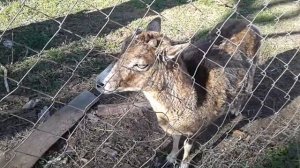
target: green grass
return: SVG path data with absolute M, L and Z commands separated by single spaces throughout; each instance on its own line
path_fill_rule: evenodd
M 131 33 L 131 31 L 139 27 L 144 27 L 153 17 L 148 17 L 141 19 L 146 11 L 146 5 L 137 0 L 120 2 L 115 0 L 109 1 L 91 1 L 80 2 L 72 7 L 75 2 L 55 0 L 48 1 L 44 0 L 40 1 L 33 0 L 29 0 L 23 8 L 18 0 L 7 3 L 2 3 L 3 10 L 0 16 L 0 31 L 8 29 L 4 34 L 3 39 L 13 39 L 16 43 L 11 49 L 0 45 L 0 62 L 8 67 L 9 73 L 9 77 L 19 81 L 34 64 L 38 59 L 42 58 L 26 77 L 22 83 L 23 85 L 51 95 L 55 94 L 70 75 L 62 70 L 66 67 L 75 68 L 77 64 L 86 54 L 92 47 L 91 42 L 95 40 L 94 46 L 97 50 L 101 50 L 110 53 L 118 53 L 122 40 Z M 191 6 L 184 0 L 170 0 L 166 1 L 158 0 L 150 8 L 163 14 L 167 19 L 163 23 L 163 32 L 169 36 L 179 40 L 191 36 L 197 31 L 202 36 L 215 24 L 231 11 L 230 10 L 213 4 L 212 1 L 198 2 L 194 4 L 200 9 L 207 10 L 211 10 L 212 19 L 207 23 L 198 22 L 208 17 L 208 13 L 204 14 L 196 9 L 186 12 Z M 95 8 L 102 9 L 107 13 L 111 10 L 114 4 L 117 4 L 112 19 L 122 22 L 123 12 L 128 12 L 128 8 L 133 9 L 129 14 L 133 18 L 127 25 L 130 29 L 113 25 L 107 25 L 108 29 L 101 33 L 99 37 L 93 38 L 105 23 L 100 19 L 104 19 L 100 12 L 95 11 Z M 94 66 L 85 70 L 80 66 L 78 72 L 87 78 L 91 77 L 91 74 L 96 74 L 107 65 L 107 61 L 95 61 L 98 59 L 86 59 L 83 63 Z M 61 30 L 57 33 L 59 24 L 52 20 L 51 17 L 61 22 L 66 14 L 70 14 L 62 27 L 77 34 L 74 35 Z M 48 44 L 43 52 L 38 54 L 25 47 L 28 47 L 39 52 Z M 10 22 L 19 11 L 21 11 L 12 23 Z M 88 62 L 87 60 L 99 63 L 97 64 Z M 81 35 L 83 39 L 77 37 L 76 35 Z M 82 24 L 82 22 L 88 22 L 88 24 Z M 55 66 L 53 61 L 58 63 Z M 5 89 L 1 87 L 1 92 Z M 191 21 L 186 20 L 190 17 Z M 148 3 L 153 1 L 144 1 Z M 52 38 L 55 33 L 58 34 Z
M 300 166 L 300 143 L 298 142 L 291 142 L 289 145 L 275 148 L 276 149 L 270 150 L 267 153 L 267 154 L 262 162 L 262 164 L 257 165 L 257 167 L 268 168 L 299 168 Z
M 0 62 L 9 68 L 9 77 L 17 80 L 21 79 L 40 57 L 46 60 L 57 62 L 61 67 L 68 66 L 72 68 L 81 60 L 92 47 L 91 42 L 95 40 L 94 44 L 97 50 L 101 50 L 110 53 L 117 53 L 124 38 L 129 35 L 135 29 L 139 27 L 145 27 L 154 16 L 148 16 L 141 20 L 146 11 L 146 5 L 139 0 L 121 1 L 112 0 L 108 1 L 101 0 L 95 1 L 89 0 L 75 4 L 76 1 L 46 0 L 28 0 L 23 8 L 19 1 L 9 1 L 1 2 L 2 10 L 0 14 L 0 32 L 8 29 L 4 34 L 2 39 L 13 39 L 16 43 L 11 49 L 0 45 Z M 233 9 L 216 4 L 214 0 L 194 1 L 193 5 L 189 4 L 184 0 L 157 0 L 150 8 L 159 12 L 166 18 L 162 23 L 162 30 L 167 36 L 171 37 L 175 40 L 185 40 L 191 37 L 195 39 L 204 38 L 209 31 L 219 22 L 225 19 L 232 13 Z M 298 10 L 290 2 L 277 4 L 268 8 L 262 12 L 258 13 L 263 6 L 263 0 L 242 1 L 240 5 L 239 12 L 251 20 L 255 18 L 254 22 L 260 27 L 263 33 L 271 33 L 298 29 L 295 19 L 300 18 L 297 14 L 293 19 L 287 17 L 279 22 L 274 27 L 275 18 L 283 12 L 288 12 L 282 17 L 294 15 Z M 277 54 L 280 51 L 294 48 L 298 42 L 285 42 L 280 45 L 276 42 L 267 39 L 264 45 L 263 56 L 264 54 L 266 59 Z M 25 83 L 38 90 L 45 91 L 54 94 L 61 84 L 52 79 L 58 77 L 60 80 L 60 75 L 46 75 L 42 73 L 42 76 L 49 76 L 49 88 L 41 87 L 40 82 L 37 82 L 37 77 L 31 77 L 36 80 L 26 78 Z M 110 23 L 106 26 L 97 38 L 94 37 L 106 22 L 104 15 L 94 9 L 101 9 L 108 14 L 115 3 L 117 6 L 112 13 L 111 18 L 126 25 L 129 29 Z M 81 74 L 91 78 L 91 73 L 97 73 L 108 63 L 94 60 L 100 65 L 91 64 L 94 66 L 86 72 L 81 69 Z M 33 70 L 41 72 L 46 71 L 53 71 L 53 73 L 60 73 L 53 70 L 56 66 L 48 67 L 41 62 Z M 62 26 L 66 30 L 71 31 L 76 34 L 71 34 L 63 30 L 59 31 L 59 24 L 52 19 L 62 21 L 67 14 L 67 19 Z M 131 16 L 130 22 L 122 22 L 123 13 Z M 18 12 L 20 12 L 12 23 L 11 21 Z M 39 55 L 35 52 L 39 52 L 44 48 L 45 50 Z M 234 4 L 234 0 L 230 0 L 229 3 Z M 275 42 L 278 50 L 274 49 Z M 150 3 L 153 1 L 147 0 L 146 3 Z M 283 38 L 282 41 L 289 41 Z M 76 35 L 81 35 L 82 39 Z M 240 17 L 235 15 L 232 17 Z M 288 28 L 284 25 L 289 25 Z M 86 60 L 85 63 L 89 64 Z
M 90 89 L 93 85 L 95 74 L 99 73 L 109 62 L 112 58 L 103 54 L 99 56 L 99 51 L 110 53 L 118 53 L 122 40 L 138 27 L 145 27 L 148 22 L 157 15 L 149 14 L 142 19 L 147 10 L 146 5 L 138 0 L 88 0 L 82 1 L 70 0 L 66 1 L 60 0 L 27 0 L 23 8 L 19 1 L 1 0 L 0 5 L 0 33 L 5 32 L 1 40 L 12 40 L 16 42 L 12 48 L 7 48 L 0 44 L 0 62 L 8 68 L 8 76 L 17 81 L 21 79 L 29 69 L 33 68 L 23 81 L 22 85 L 51 95 L 55 95 L 72 74 L 72 71 L 94 46 L 93 52 L 86 57 L 75 72 L 75 78 L 83 77 L 77 83 L 92 83 L 86 89 Z M 225 20 L 234 10 L 218 4 L 213 0 L 201 0 L 193 1 L 193 5 L 184 0 L 156 0 L 151 8 L 167 18 L 162 23 L 162 29 L 163 33 L 175 40 L 185 40 L 191 37 L 202 38 L 219 22 Z M 290 0 L 273 0 L 265 11 L 260 12 L 264 5 L 264 0 L 242 0 L 238 12 L 258 25 L 264 35 L 292 31 L 300 31 L 300 24 L 299 7 Z M 300 36 L 284 36 L 273 39 L 266 39 L 263 44 L 262 53 L 262 60 L 266 60 L 288 50 L 298 47 L 300 43 Z M 290 152 L 294 149 L 289 146 L 277 150 L 270 154 L 268 160 L 270 165 L 282 165 L 288 162 L 295 164 L 294 159 Z M 117 5 L 109 18 L 122 23 L 125 27 L 109 22 L 98 37 L 94 37 L 106 22 L 105 15 L 95 9 L 101 10 L 108 15 L 112 9 L 113 5 Z M 59 24 L 51 19 L 61 21 L 67 16 L 66 22 L 61 27 L 75 34 L 71 34 L 61 29 L 58 33 Z M 2 86 L 3 80 L 2 76 L 3 72 L 0 69 L 0 89 L 1 97 L 6 94 Z M 65 86 L 69 92 L 76 84 L 70 84 Z M 28 47 L 39 52 L 45 47 L 44 51 L 38 54 L 25 47 Z M 17 86 L 13 81 L 9 81 L 12 88 Z M 228 0 L 233 5 L 237 0 Z M 276 20 L 277 16 L 281 16 L 280 21 Z M 145 0 L 147 4 L 153 0 Z M 15 92 L 19 94 L 26 94 L 23 92 Z M 41 60 L 33 67 L 38 59 Z M 241 16 L 233 15 L 233 18 Z
M 92 0 L 88 0 L 83 2 L 74 0 L 70 1 L 52 0 L 28 0 L 23 7 L 19 1 L 2 1 L 0 4 L 2 8 L 0 15 L 0 31 L 8 30 L 4 32 L 2 40 L 12 40 L 16 42 L 12 48 L 7 48 L 0 44 L 0 62 L 9 68 L 9 77 L 17 80 L 21 79 L 40 57 L 50 61 L 56 62 L 63 67 L 68 66 L 72 68 L 81 60 L 92 47 L 91 42 L 95 40 L 94 44 L 97 50 L 101 50 L 110 53 L 118 53 L 122 40 L 138 27 L 144 27 L 155 15 L 142 18 L 147 10 L 145 4 L 138 0 L 130 0 L 122 1 L 112 0 L 108 1 L 100 0 L 96 1 Z M 167 36 L 171 37 L 175 40 L 185 40 L 191 37 L 195 39 L 203 38 L 217 23 L 225 19 L 232 13 L 233 9 L 217 4 L 214 0 L 194 1 L 192 6 L 185 0 L 158 0 L 152 4 L 151 9 L 159 12 L 166 18 L 162 23 L 162 30 Z M 254 22 L 260 27 L 263 34 L 270 34 L 278 32 L 291 31 L 295 31 L 299 30 L 299 11 L 296 5 L 290 1 L 272 1 L 267 9 L 259 13 L 264 4 L 262 0 L 252 0 L 250 1 L 241 1 L 238 11 L 250 20 L 254 19 Z M 264 44 L 263 55 L 266 60 L 282 51 L 294 48 L 298 45 L 298 40 L 291 41 L 290 39 L 280 38 L 276 41 L 267 39 Z M 112 23 L 108 23 L 96 39 L 95 36 L 101 28 L 106 23 L 105 16 L 95 9 L 100 9 L 107 14 L 112 10 L 113 5 L 117 6 L 109 17 L 127 26 L 127 28 Z M 41 72 L 57 68 L 55 67 L 48 67 L 42 63 L 38 63 L 34 70 Z M 48 78 L 51 79 L 49 85 L 54 86 L 47 89 L 51 93 L 55 93 L 58 89 L 52 78 Z M 105 62 L 99 65 L 94 65 L 92 73 L 97 73 L 107 64 Z M 28 79 L 31 87 L 43 90 L 38 82 Z M 57 20 L 61 22 L 67 14 L 67 19 L 58 33 L 60 23 L 56 23 L 53 19 Z M 282 19 L 277 23 L 275 19 L 282 14 Z M 124 15 L 128 15 L 131 19 L 124 21 Z M 90 77 L 91 72 L 81 73 Z M 228 0 L 229 3 L 234 4 L 236 0 Z M 151 0 L 146 0 L 145 3 L 151 3 Z M 233 15 L 233 18 L 240 17 L 237 15 Z M 43 53 L 36 54 L 43 49 Z M 69 30 L 74 33 L 68 33 Z M 54 75 L 54 78 L 60 76 Z

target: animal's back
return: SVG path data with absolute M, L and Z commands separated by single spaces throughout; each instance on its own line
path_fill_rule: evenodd
M 196 89 L 198 94 L 199 108 L 200 115 L 206 115 L 208 119 L 212 120 L 228 111 L 237 115 L 242 109 L 252 90 L 256 63 L 257 63 L 261 37 L 259 32 L 256 27 L 250 26 L 247 22 L 239 20 L 229 20 L 223 26 L 223 23 L 218 24 L 214 30 L 209 34 L 208 41 L 199 41 L 190 46 L 182 56 L 190 75 L 194 76 L 196 84 L 197 82 Z

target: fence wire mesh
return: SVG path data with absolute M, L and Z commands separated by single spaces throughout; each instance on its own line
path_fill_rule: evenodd
M 162 17 L 162 34 L 178 42 L 193 42 L 206 39 L 207 35 L 219 23 L 237 18 L 246 21 L 251 25 L 256 25 L 261 31 L 262 44 L 260 48 L 259 61 L 256 67 L 252 92 L 241 108 L 243 120 L 226 122 L 220 125 L 212 125 L 200 130 L 202 135 L 196 137 L 191 155 L 190 167 L 276 167 L 300 167 L 299 129 L 300 125 L 299 95 L 300 91 L 299 73 L 300 69 L 300 0 L 218 0 L 212 1 L 158 0 L 95 0 L 72 0 L 68 1 L 52 0 L 24 0 L 22 1 L 1 1 L 0 16 L 0 67 L 0 156 L 2 157 L 9 151 L 17 151 L 29 136 L 52 117 L 55 113 L 83 91 L 88 90 L 97 94 L 97 103 L 89 110 L 81 110 L 83 115 L 72 128 L 62 135 L 56 135 L 59 139 L 42 157 L 36 156 L 38 160 L 33 167 L 119 167 L 123 168 L 136 167 L 171 167 L 164 162 L 172 147 L 172 138 L 161 129 L 157 122 L 156 116 L 141 93 L 116 93 L 108 95 L 94 92 L 96 76 L 113 61 L 118 60 L 122 41 L 138 29 L 143 29 L 154 18 L 158 16 Z M 24 155 L 32 155 L 30 151 L 23 152 Z M 9 161 L 0 167 L 9 167 Z M 221 68 L 228 68 L 226 63 Z M 179 163 L 182 156 L 178 156 Z

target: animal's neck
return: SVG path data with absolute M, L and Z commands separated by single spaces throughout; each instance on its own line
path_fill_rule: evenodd
M 197 103 L 197 95 L 192 83 L 191 77 L 187 75 L 184 70 L 177 67 L 170 70 L 165 69 L 158 73 L 164 72 L 163 75 L 159 75 L 155 80 L 156 83 L 160 82 L 161 83 L 159 87 L 155 87 L 149 90 L 143 91 L 144 94 L 150 103 L 154 111 L 159 112 L 167 113 L 168 112 L 182 112 L 182 110 L 195 110 Z

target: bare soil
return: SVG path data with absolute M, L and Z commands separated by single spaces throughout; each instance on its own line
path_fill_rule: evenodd
M 300 56 L 296 49 L 293 49 L 277 55 L 276 57 L 264 62 L 257 70 L 255 80 L 254 92 L 246 106 L 243 112 L 243 119 L 238 123 L 227 122 L 226 129 L 216 133 L 219 127 L 213 126 L 196 139 L 196 147 L 193 151 L 198 153 L 192 161 L 192 165 L 206 167 L 242 167 L 246 166 L 255 167 L 258 161 L 262 161 L 264 156 L 268 150 L 287 143 L 294 138 L 299 137 L 299 124 L 300 118 L 299 103 L 300 83 L 298 78 L 294 74 L 299 74 L 300 67 L 298 63 Z M 171 148 L 170 143 L 170 138 L 163 133 L 157 124 L 155 114 L 150 110 L 141 110 L 141 112 L 131 111 L 126 112 L 122 115 L 102 116 L 96 116 L 97 106 L 88 112 L 88 114 L 76 127 L 75 131 L 70 135 L 66 135 L 68 138 L 67 144 L 64 140 L 57 144 L 57 147 L 49 151 L 45 158 L 51 158 L 60 157 L 61 161 L 53 162 L 52 167 L 68 167 L 81 166 L 87 163 L 87 167 L 125 167 L 158 167 L 164 164 L 164 159 Z M 107 96 L 100 101 L 100 103 L 116 103 L 136 101 L 145 101 L 142 95 L 132 93 L 125 98 L 121 98 L 117 95 Z M 42 165 L 46 162 L 42 158 L 36 166 Z M 206 144 L 211 137 L 213 137 L 213 143 Z M 291 61 L 287 69 L 284 64 Z M 275 81 L 275 85 L 271 84 Z

